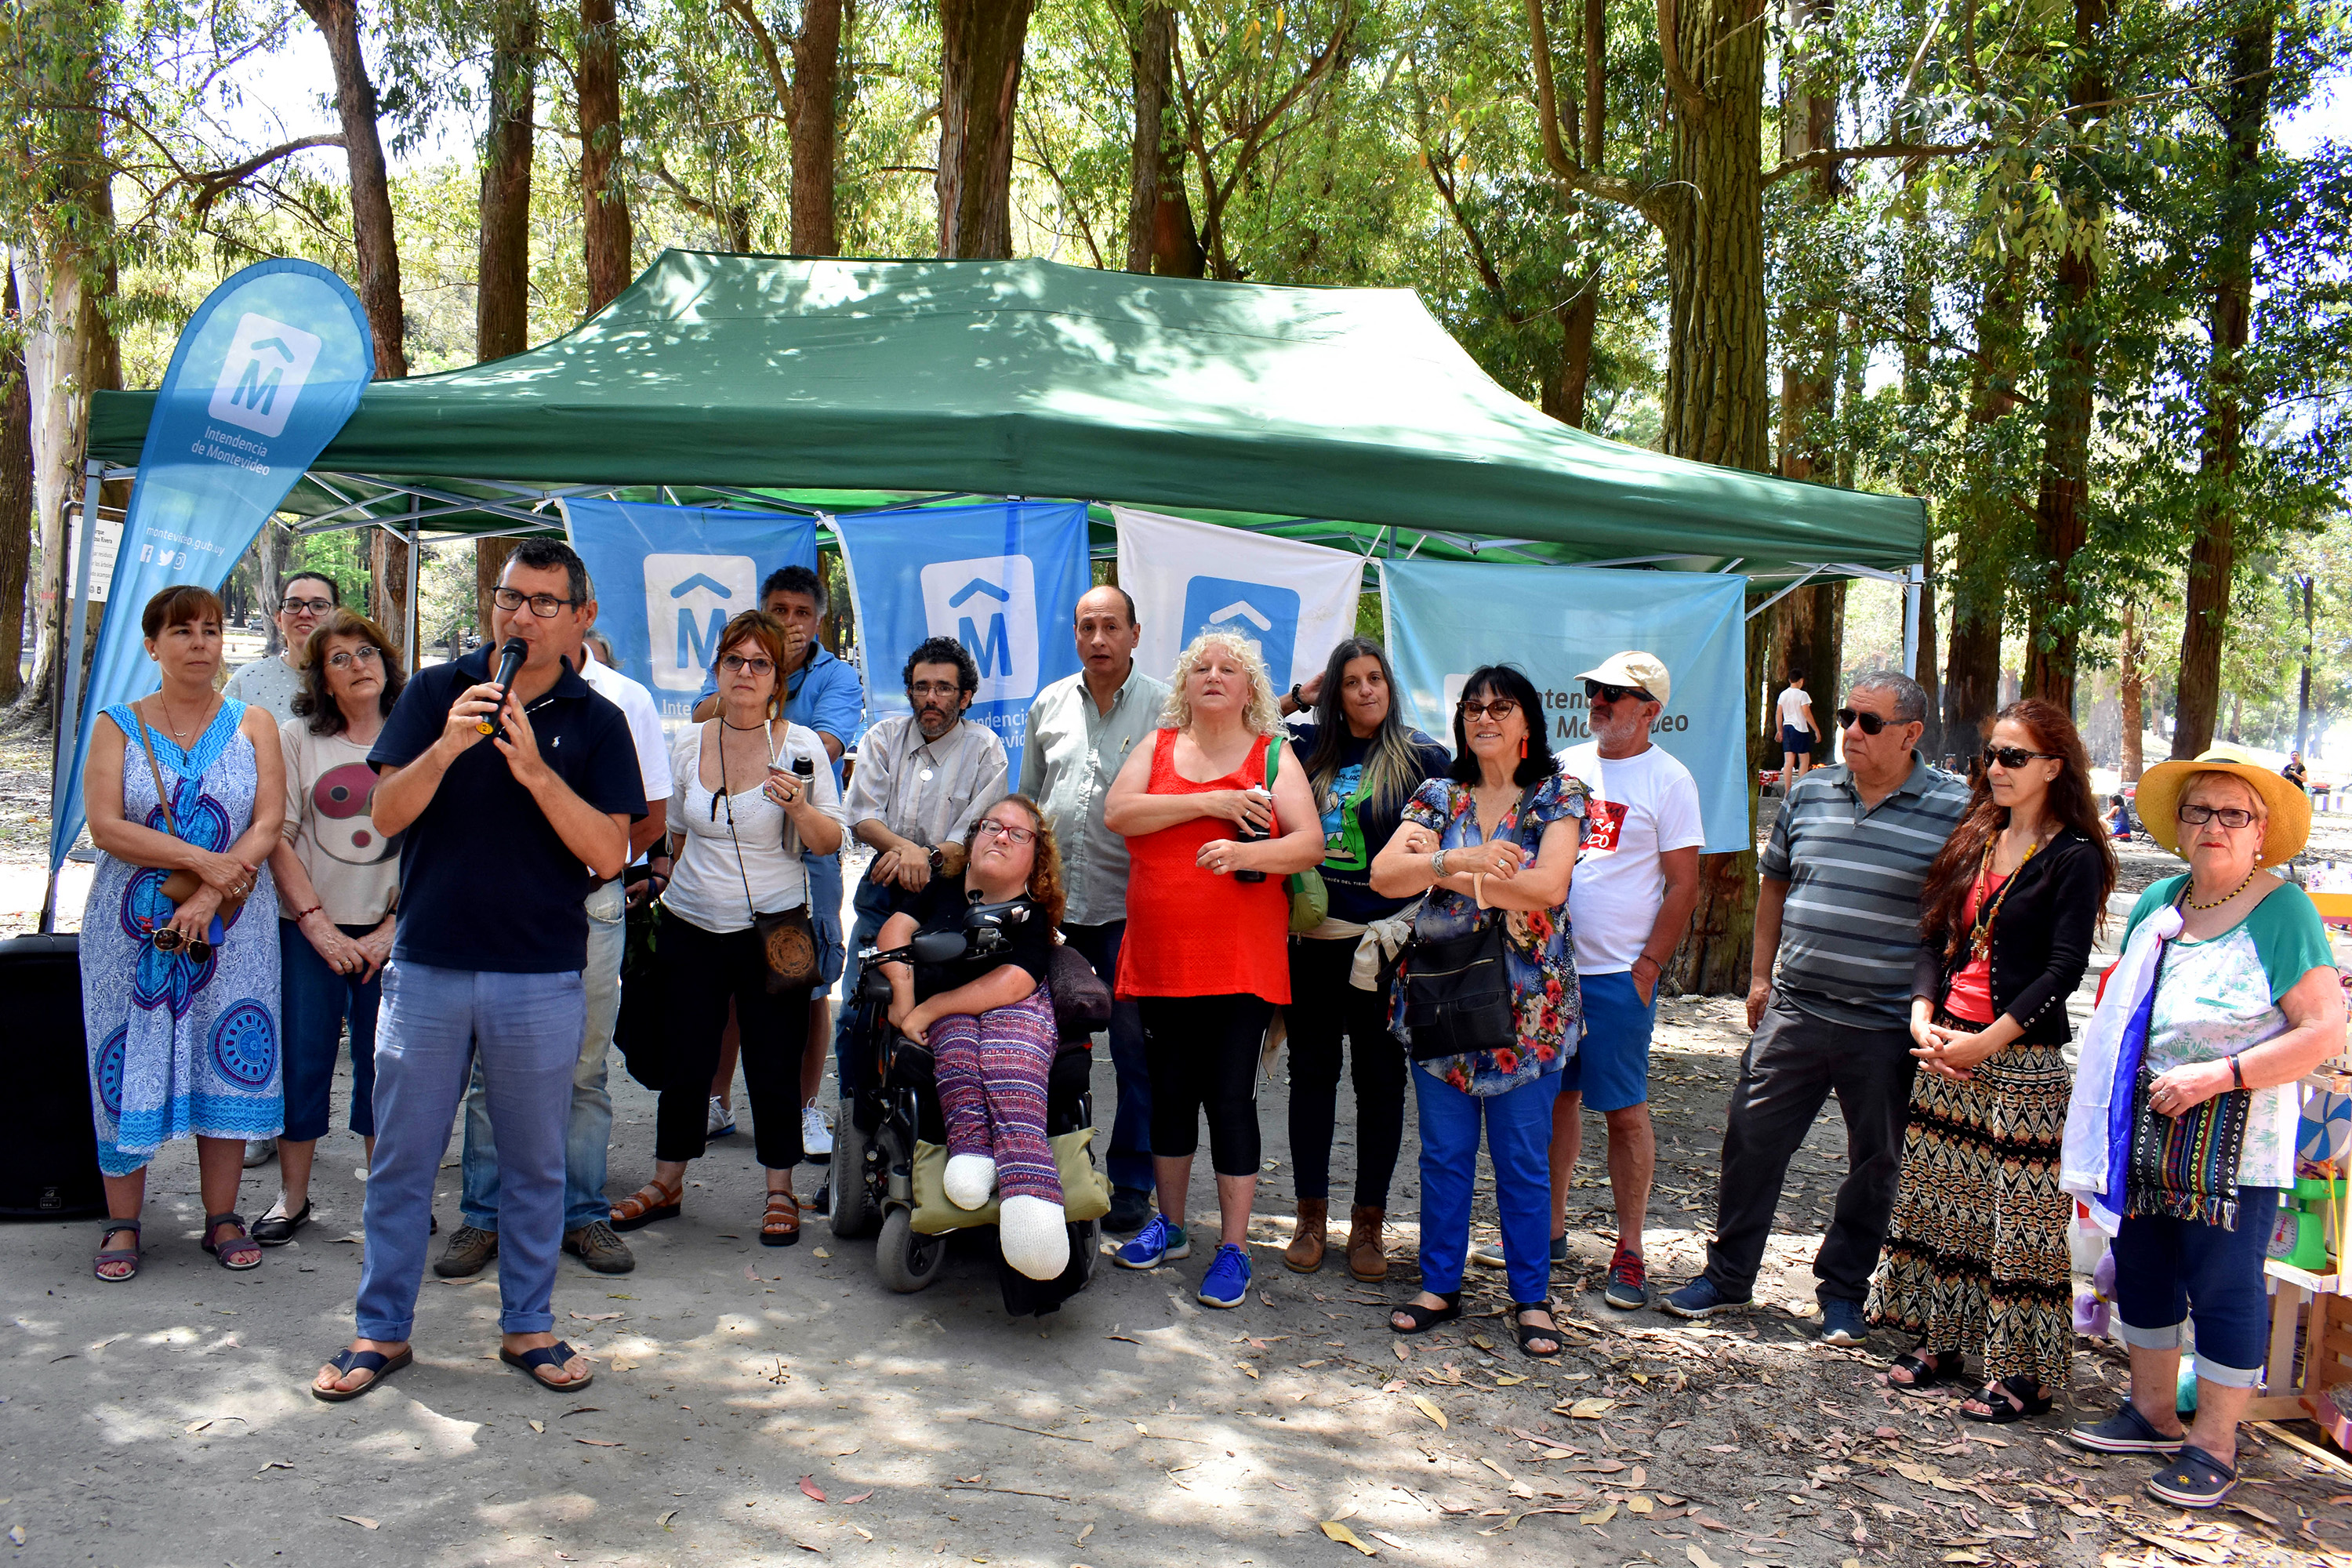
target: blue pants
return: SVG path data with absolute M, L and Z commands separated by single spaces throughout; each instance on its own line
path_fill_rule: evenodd
M 499 1253 L 502 1332 L 521 1333 L 552 1330 L 551 1294 L 560 1252 L 564 1186 L 564 1127 L 585 1018 L 585 992 L 578 973 L 524 974 L 457 970 L 395 962 L 384 970 L 376 1054 L 377 1146 L 364 1200 L 365 1248 L 355 1317 L 361 1337 L 393 1342 L 409 1339 L 427 1249 L 435 1182 L 477 1054 L 483 1065 L 489 1120 L 497 1134 L 503 1201 Z
M 1115 1000 L 1108 1034 L 1115 1071 L 1117 1103 L 1105 1166 L 1114 1188 L 1153 1190 L 1156 1179 L 1151 1155 L 1150 1121 L 1151 1097 L 1140 1013 L 1134 1000 Z M 1069 946 L 1085 957 L 1107 986 L 1115 986 L 1118 954 L 1127 922 L 1123 920 L 1093 926 L 1066 924 L 1060 929 Z
M 352 1037 L 352 1088 L 349 1110 L 349 1130 L 364 1137 L 374 1135 L 373 1095 L 375 1039 L 382 983 L 382 973 L 364 982 L 331 969 L 294 921 L 279 921 L 281 963 L 283 1068 L 286 1111 L 282 1138 L 298 1142 L 316 1140 L 330 1131 L 331 1081 L 343 1026 L 348 1019 Z M 354 925 L 339 927 L 346 937 L 366 936 L 373 927 Z
M 896 885 L 878 885 L 862 877 L 851 899 L 856 919 L 847 943 L 846 986 L 835 1032 L 836 1079 L 841 1100 L 846 1101 L 873 1077 L 873 1062 L 854 1058 L 853 1051 L 862 1051 L 864 1042 L 856 1000 L 863 967 L 856 960 L 858 951 L 874 944 L 883 925 L 895 910 Z
M 607 1059 L 618 1015 L 621 961 L 625 937 L 624 885 L 615 879 L 590 894 L 584 905 L 590 921 L 583 980 L 587 1023 L 574 1066 L 565 1135 L 564 1231 L 609 1219 L 609 1201 L 604 1194 L 613 1114 L 607 1082 Z M 485 1231 L 499 1230 L 500 1188 L 498 1142 L 487 1100 L 482 1065 L 478 1059 L 467 1098 L 461 1173 L 460 1217 L 465 1224 Z
M 2194 1318 L 2196 1373 L 2212 1384 L 2251 1388 L 2259 1381 L 2269 1344 L 2268 1302 L 2263 1265 L 2281 1194 L 2276 1188 L 2241 1187 L 2235 1229 L 2166 1216 L 2125 1217 L 2110 1247 L 2116 1266 L 2116 1300 L 2118 1336 L 2128 1345 L 2164 1351 L 2180 1348 L 2182 1322 Z
M 1417 1066 L 1412 1072 L 1419 1116 L 1422 1212 L 1420 1259 L 1425 1290 L 1444 1296 L 1460 1289 L 1465 1259 L 1482 1120 L 1492 1165 L 1510 1292 L 1514 1302 L 1535 1303 L 1549 1300 L 1550 1194 L 1549 1164 L 1552 1108 L 1559 1089 L 1559 1074 L 1549 1073 L 1503 1094 L 1481 1097 L 1466 1094 Z

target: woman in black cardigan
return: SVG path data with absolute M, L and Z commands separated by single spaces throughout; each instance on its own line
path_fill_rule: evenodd
M 1969 1352 L 1981 1358 L 1983 1386 L 1960 1410 L 1969 1419 L 1998 1425 L 2044 1413 L 2065 1383 L 2073 1342 L 2067 1232 L 2072 1202 L 2057 1183 L 2072 1080 L 2061 1049 L 2071 1035 L 2065 1005 L 2086 968 L 2094 932 L 2116 877 L 2113 854 L 2099 826 L 2084 745 L 2065 712 L 2039 700 L 2023 700 L 1999 714 L 1969 811 L 1931 868 L 1922 892 L 1924 945 L 1916 971 L 1911 1029 L 1921 1067 L 1911 1100 L 1898 1194 L 1865 1311 L 1872 1322 L 1909 1331 L 1917 1342 L 1889 1369 L 1890 1384 L 1915 1392 L 1961 1374 Z

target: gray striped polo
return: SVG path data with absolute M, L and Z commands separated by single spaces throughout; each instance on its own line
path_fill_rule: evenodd
M 1788 795 L 1759 861 L 1761 876 L 1790 883 L 1782 919 L 1776 991 L 1797 1007 L 1830 1022 L 1875 1029 L 1906 1027 L 1913 994 L 1913 964 L 1920 948 L 1920 895 L 1926 873 L 1968 807 L 1967 783 L 1916 759 L 1909 777 L 1874 809 L 1865 810 L 1845 764 L 1826 765 L 1808 772 Z

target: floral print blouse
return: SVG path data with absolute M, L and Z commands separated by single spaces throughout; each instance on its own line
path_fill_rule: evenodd
M 1432 1058 L 1415 1066 L 1474 1097 L 1501 1094 L 1562 1069 L 1577 1050 L 1582 1033 L 1581 1007 L 1567 901 L 1537 911 L 1482 910 L 1469 895 L 1434 888 L 1424 898 L 1414 923 L 1415 938 L 1440 941 L 1468 935 L 1488 918 L 1500 913 L 1505 922 L 1505 962 L 1518 1017 L 1518 1047 Z M 1514 838 L 1532 858 L 1549 825 L 1571 816 L 1580 823 L 1571 842 L 1580 842 L 1588 809 L 1588 788 L 1572 776 L 1559 774 L 1541 783 L 1522 806 L 1515 803 L 1494 837 Z M 1404 811 L 1402 819 L 1437 832 L 1444 850 L 1486 842 L 1470 787 L 1442 777 L 1426 782 Z M 1408 947 L 1392 988 L 1389 1020 L 1391 1032 L 1409 1046 L 1404 1001 L 1412 952 Z

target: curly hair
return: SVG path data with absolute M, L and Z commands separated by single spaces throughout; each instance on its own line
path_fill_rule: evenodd
M 1031 797 L 1015 792 L 1000 796 L 976 815 L 970 831 L 976 833 L 979 822 L 1002 805 L 1012 804 L 1020 807 L 1030 818 L 1036 834 L 1035 854 L 1025 890 L 1045 913 L 1048 925 L 1059 927 L 1066 904 L 1065 873 L 1055 832 L 1042 809 Z
M 773 667 L 772 672 L 772 684 L 766 714 L 772 721 L 782 713 L 785 700 L 784 626 L 778 619 L 761 610 L 742 611 L 724 624 L 711 664 L 714 678 L 724 657 L 739 644 L 751 640 Z
M 329 639 L 337 637 L 357 637 L 376 649 L 382 678 L 378 712 L 389 716 L 404 685 L 407 672 L 387 632 L 372 619 L 350 608 L 338 606 L 323 617 L 302 646 L 299 689 L 289 703 L 292 713 L 305 721 L 311 734 L 325 736 L 341 733 L 349 724 L 327 684 L 324 650 Z
M 1257 643 L 1229 630 L 1209 630 L 1199 633 L 1179 656 L 1170 679 L 1170 693 L 1160 720 L 1160 727 L 1189 731 L 1193 717 L 1186 689 L 1189 679 L 1212 647 L 1223 649 L 1243 668 L 1251 684 L 1251 692 L 1243 712 L 1244 726 L 1255 734 L 1270 736 L 1279 732 L 1281 723 L 1277 695 Z
M 952 664 L 957 668 L 959 690 L 967 694 L 976 692 L 980 681 L 979 668 L 971 653 L 958 639 L 943 637 L 932 637 L 918 646 L 908 656 L 902 671 L 902 687 L 911 689 L 915 668 L 923 664 Z

